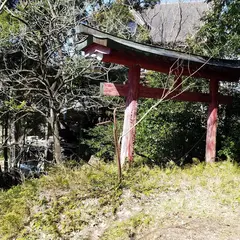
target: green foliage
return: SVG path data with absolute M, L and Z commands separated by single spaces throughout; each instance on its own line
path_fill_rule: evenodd
M 13 99 L 8 100 L 10 101 L 5 101 L 4 103 L 6 107 L 8 107 L 10 110 L 15 111 L 19 111 L 23 109 L 24 109 L 25 105 L 26 107 L 26 102 L 25 100 L 18 103 L 14 100 L 16 99 L 11 98 Z
M 37 187 L 35 181 L 30 181 L 32 182 L 27 183 L 22 187 L 20 186 L 14 187 L 8 191 L 0 193 L 0 202 L 1 206 L 0 211 L 0 235 L 1 239 L 11 239 L 18 235 L 23 229 L 25 224 L 30 220 L 31 208 L 33 203 L 37 196 Z
M 87 136 L 85 140 L 84 139 L 84 143 L 88 144 L 91 150 L 92 154 L 99 158 L 104 160 L 106 161 L 110 161 L 114 159 L 115 153 L 114 134 L 113 129 L 114 131 L 114 125 L 113 121 L 110 120 L 104 124 L 95 126 L 87 131 Z M 123 111 L 120 110 L 125 109 L 120 106 L 124 106 L 123 99 L 117 97 L 112 99 L 111 100 L 111 105 L 114 105 L 115 107 L 119 107 L 119 108 L 116 113 L 117 123 L 117 131 L 118 139 L 121 135 L 122 133 L 122 129 L 123 121 L 122 123 L 123 115 Z M 112 110 L 107 113 L 107 119 L 112 119 L 113 117 L 113 110 Z M 109 99 L 105 100 L 109 102 Z M 114 78 L 116 76 L 113 76 L 113 80 Z
M 219 139 L 218 140 L 219 147 L 217 148 L 219 149 L 218 154 L 220 158 L 225 159 L 230 159 L 234 160 L 239 161 L 240 157 L 240 142 L 239 135 L 240 135 L 239 120 L 240 114 L 238 105 L 239 107 L 240 100 L 238 90 L 234 90 L 238 88 L 235 83 L 231 89 L 229 86 L 228 91 L 224 94 L 228 95 L 232 95 L 233 97 L 233 103 L 230 105 L 220 107 L 219 112 L 221 117 L 219 118 L 218 131 L 221 134 L 218 134 Z M 230 90 L 233 89 L 232 91 Z
M 85 141 L 90 147 L 92 152 L 95 156 L 108 161 L 114 159 L 115 152 L 114 144 L 113 127 L 113 123 L 108 123 L 110 124 L 100 126 L 102 125 L 97 126 L 92 129 L 89 130 L 88 133 L 90 139 L 85 140 Z
M 218 152 L 219 155 L 222 156 L 226 157 L 228 160 L 233 159 L 235 159 L 237 155 L 238 157 L 240 154 L 240 148 L 235 145 L 238 145 L 239 147 L 239 142 L 238 144 L 229 137 L 229 138 L 223 140 L 222 147 Z
M 233 58 L 239 57 L 240 41 L 240 22 L 238 21 L 239 17 L 240 1 L 236 0 L 228 1 L 215 0 L 210 2 L 213 4 L 212 9 L 208 12 L 204 18 L 203 17 L 204 25 L 200 29 L 195 38 L 194 41 L 190 42 L 191 49 L 196 53 L 204 54 L 205 55 L 224 58 L 228 57 Z
M 203 158 L 204 146 L 203 134 L 205 137 L 205 130 L 202 124 L 201 112 L 199 110 L 199 104 L 185 103 L 169 101 L 162 103 L 147 116 L 145 120 L 141 122 L 137 128 L 136 143 L 136 152 L 147 157 L 147 158 L 152 159 L 153 163 L 163 165 L 172 160 L 179 164 L 184 162 L 186 159 L 191 160 L 192 157 L 196 157 Z M 154 100 L 145 100 L 141 105 L 139 112 L 140 117 L 153 105 L 157 102 Z M 194 148 L 190 153 L 189 151 L 193 146 Z
M 215 0 L 213 1 L 209 1 L 212 5 L 212 7 L 203 18 L 204 24 L 196 35 L 194 39 L 189 41 L 190 47 L 194 53 L 223 58 L 239 59 L 240 50 L 240 24 L 238 20 L 240 11 L 240 0 L 225 1 L 219 0 Z M 230 106 L 221 106 L 219 110 L 220 114 L 218 128 L 218 154 L 220 158 L 234 159 L 238 160 L 240 155 L 239 126 L 239 94 L 238 92 L 239 84 L 224 84 L 222 89 L 224 94 L 234 96 L 234 103 Z
M 11 39 L 13 41 L 15 40 L 11 38 L 20 31 L 19 30 L 19 29 L 21 25 L 17 19 L 11 16 L 12 15 L 5 10 L 3 10 L 0 14 L 0 37 L 1 41 L 0 42 L 0 46 L 7 45 L 7 46 L 11 43 Z
M 115 2 L 108 8 L 104 8 L 100 11 L 98 10 L 93 16 L 94 20 L 101 30 L 117 36 L 125 38 L 129 38 L 131 37 L 131 33 L 128 27 L 129 20 L 130 21 L 134 19 L 129 11 L 128 7 L 125 6 L 116 2 Z
M 109 33 L 116 36 L 137 41 L 140 42 L 148 42 L 150 38 L 149 34 L 149 30 L 144 26 L 139 26 L 136 28 L 136 32 L 131 29 L 131 23 L 135 23 L 135 20 L 127 5 L 128 4 L 122 4 L 122 1 L 114 1 L 114 2 L 107 7 L 108 8 L 103 8 L 100 10 L 98 9 L 93 15 L 94 24 L 101 30 Z M 135 3 L 132 4 L 135 5 Z
M 137 126 L 136 141 L 135 149 L 137 154 L 144 156 L 152 162 L 153 164 L 164 165 L 171 161 L 173 161 L 179 164 L 189 161 L 194 157 L 203 158 L 204 150 L 205 123 L 204 114 L 206 117 L 206 109 L 199 103 L 176 102 L 169 100 L 167 100 L 162 102 L 146 116 L 146 118 Z M 174 80 L 172 76 L 167 76 L 163 74 L 151 72 L 146 76 L 146 80 L 149 86 L 173 89 L 173 84 Z M 192 79 L 187 79 L 183 78 L 183 84 L 182 88 L 183 90 L 190 86 L 189 91 L 203 91 L 206 83 L 203 81 Z M 147 99 L 141 101 L 139 105 L 139 119 L 159 100 Z
M 145 43 L 149 43 L 150 38 L 149 31 L 145 26 L 138 26 L 136 31 L 137 31 L 136 35 L 133 40 L 137 42 Z

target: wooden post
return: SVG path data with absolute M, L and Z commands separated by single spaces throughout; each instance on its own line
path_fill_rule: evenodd
M 216 154 L 216 144 L 217 124 L 217 119 L 218 103 L 217 99 L 218 91 L 218 81 L 215 79 L 211 79 L 210 82 L 210 90 L 211 102 L 209 106 L 208 113 L 207 127 L 206 144 L 206 149 L 205 158 L 206 162 L 210 163 L 215 162 Z
M 134 65 L 129 68 L 128 81 L 128 92 L 126 102 L 126 107 L 124 117 L 123 133 L 122 137 L 121 148 L 121 165 L 125 164 L 126 157 L 130 163 L 133 161 L 133 157 L 134 145 L 133 147 L 135 136 L 135 127 L 137 116 L 137 103 L 139 92 L 140 70 L 140 66 Z
M 207 103 L 211 103 L 211 97 L 209 93 L 190 92 L 186 91 L 182 91 L 176 90 L 176 91 L 169 89 L 157 88 L 153 88 L 142 86 L 140 83 L 139 89 L 138 98 L 147 98 L 160 99 L 164 96 L 165 99 L 168 99 L 176 101 L 200 102 Z M 109 83 L 100 83 L 100 92 L 102 95 L 109 96 L 119 96 L 126 97 L 128 94 L 128 85 Z M 231 96 L 227 96 L 218 94 L 218 99 L 217 97 L 218 104 L 232 104 L 232 102 L 233 98 Z

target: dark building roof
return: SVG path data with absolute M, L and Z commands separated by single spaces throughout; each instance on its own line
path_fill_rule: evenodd
M 155 70 L 168 73 L 170 69 L 178 67 L 182 71 L 183 75 L 207 78 L 217 78 L 218 80 L 229 81 L 238 81 L 240 76 L 240 60 L 233 60 L 217 59 L 209 57 L 200 56 L 172 50 L 150 45 L 142 44 L 114 36 L 89 27 L 84 25 L 79 25 L 68 34 L 74 35 L 82 33 L 88 36 L 80 43 L 78 43 L 77 47 L 80 51 L 92 45 L 106 47 L 111 50 L 106 54 L 109 62 L 113 62 L 124 65 L 133 64 L 139 65 L 143 68 L 151 70 Z M 98 53 L 97 46 L 96 48 L 96 53 Z
M 164 3 L 156 4 L 154 8 L 150 8 L 140 15 L 136 12 L 133 12 L 136 22 L 141 25 L 144 23 L 150 28 L 150 35 L 154 43 L 169 44 L 176 43 L 184 43 L 188 35 L 195 35 L 197 27 L 201 25 L 200 19 L 209 8 L 209 4 L 202 2 L 179 2 L 177 3 Z

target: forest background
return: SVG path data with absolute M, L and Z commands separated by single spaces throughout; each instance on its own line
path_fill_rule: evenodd
M 152 43 L 148 27 L 144 25 L 131 28 L 134 21 L 133 11 L 143 14 L 147 9 L 155 6 L 160 1 L 142 1 L 138 0 L 126 1 L 90 1 L 40 0 L 38 1 L 3 1 L 1 5 L 0 24 L 1 28 L 0 37 L 0 51 L 1 99 L 0 112 L 2 131 L 2 153 L 5 171 L 16 167 L 26 159 L 39 158 L 43 164 L 49 161 L 60 163 L 66 159 L 89 160 L 90 156 L 94 155 L 106 161 L 110 161 L 114 159 L 113 129 L 112 116 L 114 108 L 119 107 L 117 118 L 120 123 L 123 119 L 124 99 L 103 97 L 99 93 L 99 82 L 125 82 L 127 78 L 127 69 L 122 66 L 101 63 L 96 60 L 83 58 L 74 48 L 73 40 L 68 37 L 68 31 L 79 24 L 83 23 L 93 27 L 117 36 L 148 44 Z M 135 154 L 144 158 L 146 162 L 153 164 L 164 165 L 170 162 L 180 165 L 191 162 L 195 159 L 204 160 L 206 128 L 207 105 L 200 103 L 165 101 L 152 111 L 137 127 Z M 170 43 L 158 42 L 159 46 L 207 56 L 232 59 L 239 59 L 240 39 L 240 28 L 238 19 L 240 6 L 239 0 L 224 1 L 220 0 L 209 1 L 211 7 L 202 20 L 202 25 L 196 34 L 188 39 L 183 46 L 176 42 Z M 220 92 L 226 94 L 234 96 L 233 105 L 219 106 L 219 118 L 217 140 L 218 159 L 240 159 L 239 83 L 224 84 L 220 85 Z M 142 81 L 153 87 L 161 87 L 165 86 L 166 75 L 149 71 L 143 77 Z M 190 79 L 185 84 L 191 86 L 190 91 L 208 92 L 207 82 L 203 80 Z M 139 118 L 154 104 L 156 100 L 148 99 L 139 101 Z M 32 148 L 34 140 L 28 136 L 33 136 L 37 139 L 43 139 L 43 145 Z

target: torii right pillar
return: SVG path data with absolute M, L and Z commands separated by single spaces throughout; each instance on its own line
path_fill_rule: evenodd
M 218 99 L 217 101 L 218 96 L 218 92 L 219 82 L 215 79 L 211 79 L 210 82 L 210 92 L 211 100 L 208 111 L 207 127 L 206 142 L 206 146 L 205 161 L 209 163 L 211 163 L 215 162 L 216 156 L 216 143 L 217 129 L 217 125 Z

